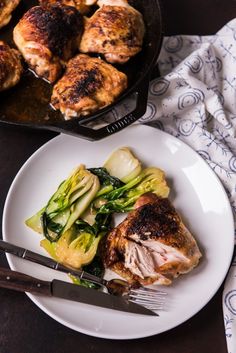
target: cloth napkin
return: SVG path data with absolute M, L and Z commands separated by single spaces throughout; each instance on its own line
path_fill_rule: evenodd
M 213 36 L 173 36 L 164 38 L 161 53 L 158 61 L 161 77 L 154 80 L 150 83 L 148 105 L 146 113 L 138 122 L 151 125 L 173 135 L 188 144 L 200 154 L 219 177 L 227 192 L 236 221 L 236 18 L 227 24 Z M 223 294 L 223 310 L 228 353 L 236 353 L 236 256 L 227 277 Z

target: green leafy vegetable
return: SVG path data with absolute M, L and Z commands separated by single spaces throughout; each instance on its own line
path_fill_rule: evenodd
M 102 187 L 104 186 L 111 185 L 116 188 L 120 187 L 125 184 L 122 181 L 116 177 L 112 176 L 107 172 L 106 168 L 102 167 L 100 168 L 89 168 L 88 170 L 92 172 L 94 174 L 98 176 L 100 183 Z
M 101 187 L 96 196 L 97 197 L 102 195 L 111 191 L 115 188 L 118 188 L 125 184 L 122 181 L 115 177 L 110 175 L 104 167 L 99 167 L 101 168 L 93 168 L 87 169 L 90 171 L 98 177 L 100 182 Z
M 123 186 L 103 195 L 99 199 L 99 203 L 96 199 L 93 203 L 95 208 L 100 203 L 102 204 L 97 210 L 96 221 L 102 215 L 108 214 L 116 212 L 127 212 L 131 211 L 134 207 L 134 205 L 138 198 L 145 193 L 150 192 L 154 193 L 162 197 L 167 197 L 169 193 L 169 188 L 166 183 L 164 172 L 158 168 L 145 168 L 139 175 L 128 183 Z
M 134 209 L 135 203 L 139 197 L 145 193 L 150 192 L 154 193 L 161 197 L 168 197 L 169 189 L 166 183 L 164 172 L 158 168 L 147 168 L 142 170 L 140 162 L 136 159 L 128 148 L 124 147 L 114 151 L 105 163 L 104 167 L 85 169 L 85 166 L 81 165 L 75 169 L 67 179 L 63 181 L 44 207 L 26 221 L 26 224 L 35 231 L 43 234 L 45 238 L 41 242 L 41 246 L 57 261 L 73 268 L 81 268 L 97 276 L 101 276 L 104 269 L 101 260 L 98 255 L 98 246 L 100 241 L 108 232 L 111 228 L 113 213 L 129 212 Z M 91 283 L 71 277 L 74 282 L 87 286 L 91 286 Z
M 141 170 L 141 165 L 140 161 L 136 158 L 134 156 L 131 152 L 129 148 L 125 147 L 123 147 L 116 150 L 112 153 L 104 164 L 104 166 L 110 175 L 115 177 L 121 180 L 122 182 L 127 183 L 135 178 L 140 174 Z
M 100 286 L 96 284 L 87 280 L 80 279 L 80 278 L 71 274 L 69 274 L 70 279 L 71 279 L 74 284 L 83 286 L 87 288 L 89 288 L 98 289 L 99 287 Z
M 48 202 L 46 206 L 26 221 L 27 225 L 38 232 L 43 234 L 50 242 L 56 241 L 64 234 L 85 211 L 97 193 L 100 187 L 99 178 L 87 170 L 81 165 L 75 169 L 69 177 L 64 181 L 60 185 Z
M 111 222 L 112 220 L 111 215 L 101 215 L 103 216 L 96 218 L 95 216 L 95 221 L 93 225 L 92 226 L 83 220 L 82 219 L 78 219 L 75 223 L 77 227 L 80 231 L 86 232 L 94 235 L 97 236 L 97 235 L 102 233 L 102 235 L 106 233 L 110 230 L 111 226 Z
M 103 233 L 96 235 L 80 230 L 76 225 L 74 225 L 60 236 L 57 242 L 52 243 L 47 239 L 41 240 L 41 245 L 53 258 L 62 263 L 70 267 L 75 268 L 80 268 L 90 263 L 93 259 L 96 254 L 99 242 L 102 237 Z
M 88 264 L 83 266 L 83 270 L 91 274 L 101 278 L 103 276 L 104 272 L 104 268 L 103 263 L 100 256 L 96 255 L 95 255 L 91 262 Z M 57 261 L 60 262 L 61 260 L 56 253 L 57 252 L 58 253 L 56 244 L 54 241 L 53 243 L 46 239 L 43 239 L 40 244 L 50 255 L 53 258 Z M 70 277 L 72 281 L 76 284 L 91 288 L 97 288 L 97 285 L 89 281 L 85 280 L 81 280 L 76 276 L 69 274 Z
M 91 274 L 101 278 L 103 276 L 104 272 L 104 266 L 100 256 L 96 255 L 93 260 L 90 264 L 84 266 L 83 269 L 85 271 Z

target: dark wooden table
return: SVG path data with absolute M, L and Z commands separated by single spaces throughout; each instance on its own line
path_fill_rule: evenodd
M 58 323 L 49 317 L 31 302 L 25 294 L 13 292 L 8 290 L 0 289 L 0 353 L 36 353 L 40 352 L 49 353 L 111 353 L 127 353 L 156 352 L 167 353 L 227 353 L 224 331 L 221 302 L 222 294 L 222 287 L 218 292 L 210 302 L 195 316 L 180 326 L 165 333 L 147 338 L 135 340 L 122 341 L 99 339 L 75 332 Z M 163 0 L 163 13 L 166 35 L 181 34 L 213 34 L 218 30 L 228 21 L 236 16 L 236 0 L 231 0 Z M 26 130 L 0 126 L 0 209 L 1 215 L 7 193 L 11 183 L 18 170 L 31 154 L 43 144 L 55 136 L 54 133 Z M 0 266 L 8 267 L 5 255 L 0 254 Z

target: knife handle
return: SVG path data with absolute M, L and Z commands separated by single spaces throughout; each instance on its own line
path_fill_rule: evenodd
M 45 281 L 43 281 L 25 274 L 3 268 L 0 268 L 0 287 L 11 289 L 22 292 L 28 292 L 36 294 L 41 294 L 45 295 L 50 296 L 52 295 L 51 290 L 51 282 Z

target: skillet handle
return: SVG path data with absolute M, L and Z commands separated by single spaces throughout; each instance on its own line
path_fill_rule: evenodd
M 72 120 L 65 122 L 65 131 L 70 134 L 82 137 L 89 140 L 99 140 L 106 137 L 111 135 L 121 130 L 130 125 L 139 119 L 146 112 L 149 83 L 149 77 L 147 77 L 140 85 L 135 93 L 136 95 L 136 106 L 134 110 L 118 120 L 98 129 L 93 129 L 82 125 L 80 121 L 76 120 Z M 53 126 L 51 130 L 57 131 L 58 129 Z M 101 114 L 98 119 L 102 118 Z

